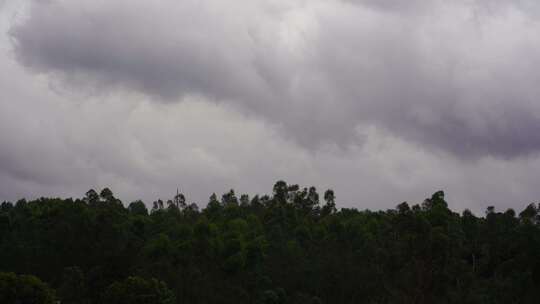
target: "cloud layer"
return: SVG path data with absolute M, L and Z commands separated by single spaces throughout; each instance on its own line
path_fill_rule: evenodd
M 532 1 L 489 0 L 427 1 L 316 0 L 272 1 L 155 1 L 54 0 L 31 1 L 21 7 L 9 0 L 0 14 L 0 47 L 0 89 L 4 92 L 0 104 L 0 200 L 31 195 L 79 195 L 89 187 L 111 186 L 129 199 L 163 197 L 180 186 L 197 201 L 204 201 L 208 193 L 234 187 L 241 191 L 267 192 L 276 179 L 334 188 L 342 199 L 342 206 L 389 207 L 403 199 L 417 201 L 441 187 L 447 190 L 458 208 L 482 209 L 488 203 L 507 205 L 511 201 L 523 203 L 536 199 L 540 193 L 532 182 L 539 176 L 540 124 L 540 46 L 539 5 Z
M 345 146 L 356 140 L 355 127 L 364 124 L 374 124 L 408 140 L 453 153 L 463 158 L 487 155 L 508 158 L 537 153 L 540 146 L 539 93 L 540 67 L 540 35 L 537 16 L 538 6 L 526 1 L 412 1 L 405 3 L 398 1 L 238 1 L 233 4 L 215 0 L 195 1 L 58 1 L 34 2 L 28 19 L 10 30 L 20 62 L 36 71 L 50 74 L 79 89 L 94 90 L 122 88 L 144 93 L 156 100 L 175 101 L 187 94 L 198 94 L 215 101 L 226 102 L 284 127 L 284 131 L 302 145 L 313 148 L 322 143 L 333 142 Z

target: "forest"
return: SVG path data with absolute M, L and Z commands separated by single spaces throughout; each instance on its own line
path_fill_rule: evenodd
M 521 211 L 508 210 L 500 211 L 488 205 L 484 215 L 476 215 L 467 209 L 458 213 L 449 209 L 443 191 L 438 191 L 418 204 L 399 203 L 394 209 L 379 211 L 336 208 L 336 197 L 332 189 L 319 193 L 315 187 L 303 188 L 279 180 L 273 187 L 271 195 L 238 195 L 232 190 L 220 196 L 212 194 L 204 208 L 189 202 L 181 192 L 166 201 L 158 200 L 148 205 L 139 200 L 124 205 L 108 187 L 100 191 L 89 190 L 82 199 L 42 198 L 30 201 L 3 202 L 0 207 L 0 303 L 30 304 L 53 303 L 71 304 L 244 303 L 284 304 L 357 303 L 539 303 L 540 277 L 540 210 L 537 204 L 524 204 Z

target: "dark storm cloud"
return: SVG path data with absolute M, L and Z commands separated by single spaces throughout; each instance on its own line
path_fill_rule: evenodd
M 142 1 L 92 2 L 87 1 L 74 5 L 70 2 L 34 2 L 30 17 L 26 22 L 12 29 L 17 55 L 23 63 L 42 72 L 57 72 L 68 78 L 73 75 L 86 80 L 94 80 L 96 84 L 106 86 L 125 85 L 165 99 L 175 98 L 187 93 L 200 92 L 222 98 L 233 97 L 259 90 L 258 76 L 249 64 L 242 68 L 243 63 L 250 61 L 254 55 L 248 50 L 250 37 L 247 32 L 234 33 L 233 16 L 224 17 L 210 6 L 194 1 L 185 1 L 178 5 L 172 2 L 149 4 Z
M 540 149 L 539 89 L 537 84 L 540 79 L 540 33 L 533 2 L 525 1 L 409 1 L 294 1 L 290 2 L 240 1 L 233 4 L 210 1 L 153 2 L 137 1 L 57 1 L 35 2 L 27 20 L 10 30 L 18 60 L 35 71 L 47 73 L 82 90 L 91 82 L 94 88 L 132 88 L 163 101 L 175 100 L 187 94 L 198 94 L 214 100 L 226 102 L 282 125 L 285 132 L 302 144 L 313 147 L 325 142 L 334 142 L 344 146 L 356 141 L 355 126 L 374 124 L 403 138 L 466 158 L 488 155 L 509 158 L 537 153 Z

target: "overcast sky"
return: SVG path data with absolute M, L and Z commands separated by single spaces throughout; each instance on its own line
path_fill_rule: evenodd
M 125 202 L 141 198 L 148 204 L 158 198 L 169 199 L 179 187 L 190 200 L 205 205 L 211 192 L 222 193 L 233 187 L 239 193 L 270 193 L 275 180 L 336 191 L 338 206 L 377 209 L 391 208 L 403 201 L 418 203 L 439 189 L 445 190 L 450 206 L 460 211 L 467 207 L 480 214 L 489 205 L 519 209 L 540 198 L 540 3 L 536 0 L 235 0 L 150 0 L 0 0 L 0 201 L 43 196 L 81 197 L 88 189 L 108 187 Z

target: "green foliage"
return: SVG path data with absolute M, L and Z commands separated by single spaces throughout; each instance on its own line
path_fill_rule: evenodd
M 136 215 L 147 216 L 148 214 L 148 210 L 145 205 L 142 201 L 138 200 L 129 204 L 128 209 L 131 213 Z
M 50 288 L 33 276 L 18 276 L 13 273 L 32 273 L 56 289 L 57 298 L 64 304 L 135 303 L 418 303 L 538 303 L 537 291 L 540 287 L 540 213 L 538 204 L 529 204 L 520 213 L 510 209 L 502 213 L 489 206 L 484 217 L 478 217 L 466 209 L 461 215 L 450 210 L 443 191 L 438 191 L 420 204 L 401 203 L 394 210 L 376 211 L 336 208 L 336 196 L 332 190 L 325 190 L 322 203 L 315 187 L 302 188 L 279 180 L 272 189 L 272 195 L 237 195 L 233 189 L 220 196 L 212 194 L 206 207 L 201 210 L 181 193 L 166 201 L 156 200 L 150 213 L 143 201 L 136 201 L 125 207 L 110 189 L 88 191 L 83 199 L 42 198 L 32 201 L 20 200 L 15 204 L 5 202 L 0 205 L 0 272 L 0 303 L 51 303 L 54 298 Z
M 13 273 L 0 272 L 0 303 L 25 304 L 54 304 L 54 293 L 48 286 L 35 276 L 29 275 L 17 275 Z
M 88 296 L 87 298 L 88 289 L 84 275 L 83 271 L 78 267 L 66 267 L 62 275 L 62 280 L 60 285 L 58 288 L 58 294 L 64 304 L 81 304 L 88 303 Z
M 105 291 L 102 297 L 102 303 L 107 304 L 174 304 L 176 301 L 175 297 L 171 290 L 168 289 L 165 283 L 154 279 L 147 280 L 140 277 L 134 277 L 132 276 L 120 282 L 116 282 L 110 285 Z

